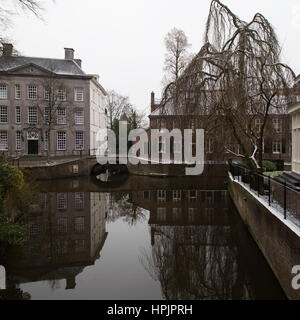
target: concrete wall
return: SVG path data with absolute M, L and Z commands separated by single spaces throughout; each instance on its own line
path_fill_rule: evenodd
M 282 287 L 289 299 L 300 299 L 300 290 L 297 291 L 292 288 L 292 279 L 296 276 L 291 274 L 293 267 L 300 264 L 300 232 L 291 229 L 288 224 L 275 215 L 256 198 L 245 189 L 240 184 L 229 179 L 229 192 L 241 217 L 247 226 L 254 239 L 258 245 L 279 281 Z
M 186 176 L 186 170 L 185 172 L 186 166 L 179 164 L 172 165 L 174 164 L 145 164 L 133 165 L 128 163 L 127 167 L 131 174 L 139 175 L 162 176 L 179 177 Z M 219 165 L 205 165 L 203 174 L 200 176 L 205 176 L 224 177 L 226 176 L 227 168 L 227 164 L 221 164 Z

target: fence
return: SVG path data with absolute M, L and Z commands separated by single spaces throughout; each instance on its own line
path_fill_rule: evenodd
M 288 186 L 286 182 L 283 184 L 270 177 L 266 176 L 262 174 L 252 172 L 248 169 L 239 165 L 231 163 L 230 166 L 230 171 L 232 175 L 234 180 L 239 182 L 245 186 L 249 190 L 253 192 L 260 198 L 265 201 L 268 206 L 273 208 L 277 210 L 282 216 L 285 220 L 289 220 L 291 222 L 299 228 L 300 228 L 300 192 L 297 191 Z
M 99 153 L 98 149 L 87 149 L 83 150 L 64 150 L 60 151 L 56 150 L 51 151 L 51 153 L 50 158 L 69 157 L 78 157 L 95 156 Z M 0 151 L 0 155 L 4 156 L 7 160 L 23 158 L 30 157 L 38 157 L 36 158 L 42 157 L 46 158 L 47 156 L 47 151 L 43 151 L 43 152 L 37 155 L 33 155 L 27 154 L 23 151 L 17 151 L 12 154 L 8 151 Z

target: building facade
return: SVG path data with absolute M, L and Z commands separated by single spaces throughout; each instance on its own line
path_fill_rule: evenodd
M 292 171 L 298 174 L 300 174 L 300 102 L 297 103 L 289 108 L 289 112 L 292 118 Z
M 96 146 L 96 137 L 98 130 L 107 128 L 107 119 L 105 105 L 106 92 L 99 82 L 99 76 L 86 74 L 81 67 L 81 60 L 74 58 L 74 49 L 65 48 L 65 59 L 38 58 L 18 56 L 13 56 L 13 46 L 9 44 L 3 44 L 3 54 L 0 58 L 0 152 L 4 152 L 9 156 L 44 156 L 48 155 L 52 157 L 93 153 Z
M 240 147 L 234 138 L 227 135 L 221 126 L 217 127 L 213 130 L 206 130 L 207 124 L 209 120 L 209 115 L 199 115 L 187 114 L 175 112 L 171 106 L 161 107 L 160 102 L 156 101 L 154 93 L 151 93 L 151 114 L 149 115 L 150 123 L 150 129 L 167 129 L 171 131 L 176 128 L 181 129 L 193 129 L 191 130 L 201 129 L 205 130 L 205 159 L 206 163 L 212 163 L 225 162 L 230 159 L 237 158 L 236 155 L 241 153 Z M 270 114 L 266 126 L 263 147 L 264 152 L 263 157 L 266 160 L 282 160 L 288 164 L 291 160 L 291 119 L 289 114 Z M 255 121 L 255 126 L 259 132 L 263 122 L 259 117 Z M 171 158 L 174 158 L 174 153 L 176 153 L 176 146 L 171 142 Z M 161 154 L 165 153 L 164 142 L 159 146 Z M 226 137 L 227 141 L 225 142 L 222 137 Z M 224 148 L 226 144 L 228 149 Z M 184 147 L 182 142 L 182 149 Z

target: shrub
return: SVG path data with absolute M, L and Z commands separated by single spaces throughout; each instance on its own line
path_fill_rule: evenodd
M 277 169 L 277 168 L 276 164 L 270 161 L 263 161 L 263 167 L 264 171 L 271 172 L 276 171 Z

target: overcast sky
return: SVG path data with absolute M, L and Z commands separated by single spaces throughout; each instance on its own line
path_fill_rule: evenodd
M 101 84 L 108 90 L 113 89 L 124 95 L 128 95 L 132 103 L 142 110 L 150 106 L 150 91 L 154 91 L 160 97 L 165 49 L 164 44 L 164 38 L 168 31 L 174 27 L 184 30 L 191 44 L 193 52 L 198 52 L 202 44 L 205 22 L 209 10 L 210 0 L 85 0 L 57 0 L 54 4 L 47 0 L 46 11 L 43 16 L 45 21 L 40 21 L 30 15 L 13 18 L 16 22 L 10 36 L 15 39 L 17 47 L 24 55 L 44 57 L 64 58 L 64 47 L 71 47 L 75 49 L 75 58 L 83 59 L 83 68 L 85 72 L 99 74 Z M 294 0 L 242 0 L 223 0 L 242 20 L 250 20 L 257 11 L 266 16 L 275 28 L 283 48 L 283 60 L 291 66 L 297 74 L 300 73 L 300 0 Z

